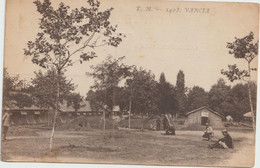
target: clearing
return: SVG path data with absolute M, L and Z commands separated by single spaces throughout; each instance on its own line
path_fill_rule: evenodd
M 206 147 L 222 136 L 221 132 L 216 130 L 213 141 L 207 141 L 202 139 L 203 131 L 185 131 L 177 130 L 175 136 L 165 135 L 161 135 L 162 131 L 151 131 L 147 130 L 143 131 L 135 130 L 136 131 L 120 130 L 106 130 L 105 135 L 100 129 L 90 129 L 82 131 L 68 130 L 59 130 L 55 132 L 54 147 L 52 152 L 48 151 L 49 143 L 50 129 L 42 127 L 30 126 L 21 126 L 17 127 L 11 127 L 8 133 L 7 140 L 2 142 L 2 160 L 7 161 L 52 162 L 102 163 L 127 164 L 167 165 L 204 166 L 229 166 L 252 167 L 254 163 L 254 138 L 253 131 L 234 130 L 229 133 L 234 138 L 235 149 L 211 149 Z

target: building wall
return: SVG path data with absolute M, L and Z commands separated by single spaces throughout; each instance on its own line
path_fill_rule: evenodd
M 189 114 L 185 122 L 186 125 L 198 124 L 201 125 L 201 118 L 203 114 L 208 113 L 208 117 L 210 121 L 210 126 L 215 127 L 223 127 L 223 125 L 221 117 L 212 112 L 207 109 L 203 109 L 199 110 L 193 113 Z
M 21 111 L 11 111 L 11 117 L 10 115 L 11 124 L 14 125 L 26 125 L 43 124 L 48 123 L 48 111 L 42 111 L 38 114 L 35 114 L 36 111 L 24 111 L 23 109 L 23 113 L 22 115 Z
M 53 123 L 54 113 L 53 111 L 42 111 L 38 112 L 38 110 L 28 110 L 30 111 L 22 110 L 16 110 L 14 111 L 10 111 L 11 113 L 11 118 L 10 116 L 11 124 L 14 125 L 32 125 Z M 102 116 L 103 114 L 102 112 L 98 111 L 88 111 L 76 112 L 72 111 L 74 112 L 60 112 L 57 119 L 64 123 L 71 120 L 76 118 L 79 116 L 83 116 L 88 118 L 94 116 Z

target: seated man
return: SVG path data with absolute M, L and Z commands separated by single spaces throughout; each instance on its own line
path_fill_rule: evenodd
M 213 148 L 217 148 L 230 149 L 228 148 L 233 149 L 234 147 L 234 146 L 232 138 L 229 134 L 227 130 L 225 128 L 222 132 L 222 133 L 224 137 L 218 140 L 216 143 L 209 146 L 211 149 Z
M 172 119 L 170 114 L 165 114 L 165 117 L 167 122 L 165 123 L 165 127 L 166 131 L 165 134 L 162 135 L 176 135 L 175 131 L 175 127 L 173 119 Z
M 211 139 L 212 136 L 213 138 L 213 131 L 212 126 L 211 128 L 207 122 L 206 124 L 206 128 L 204 132 L 204 135 L 201 137 L 206 138 L 209 140 Z
M 166 133 L 164 134 L 169 135 L 176 135 L 174 126 L 168 126 L 166 130 Z

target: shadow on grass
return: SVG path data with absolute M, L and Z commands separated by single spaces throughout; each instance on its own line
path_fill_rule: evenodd
M 234 137 L 233 142 L 237 142 L 246 141 L 246 138 L 235 138 Z
M 3 161 L 7 161 L 11 159 L 10 158 L 7 154 L 3 153 L 2 154 L 1 160 Z
M 2 140 L 3 143 L 15 141 L 17 139 L 13 138 L 12 139 L 10 138 L 9 138 L 5 140 Z
M 89 151 L 98 152 L 114 152 L 118 150 L 116 149 L 110 148 L 110 147 L 94 146 L 82 146 L 70 145 L 68 146 L 61 146 L 58 148 L 53 150 L 52 152 L 56 153 L 55 152 L 55 150 L 59 150 L 59 151 L 61 150 L 70 151 L 74 149 L 79 150 Z

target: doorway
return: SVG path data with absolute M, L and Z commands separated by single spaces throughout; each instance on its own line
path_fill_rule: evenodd
M 201 125 L 204 125 L 205 127 L 206 123 L 209 123 L 209 121 L 208 117 L 201 117 Z

